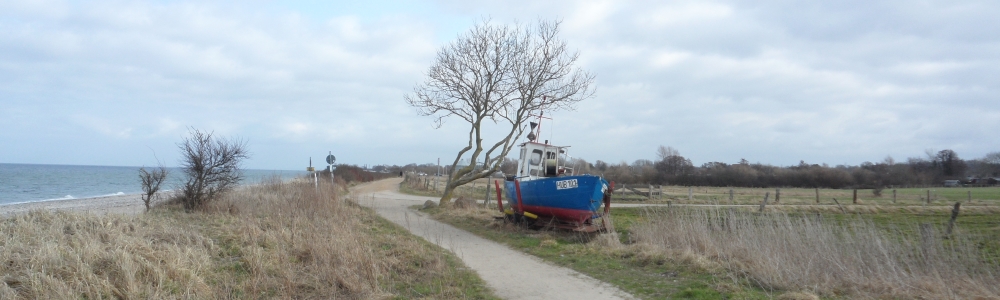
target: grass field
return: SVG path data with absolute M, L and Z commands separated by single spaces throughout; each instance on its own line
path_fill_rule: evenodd
M 512 226 L 505 226 L 494 222 L 492 217 L 496 214 L 489 210 L 455 210 L 437 208 L 426 210 L 435 218 L 486 238 L 499 242 L 549 261 L 557 265 L 567 267 L 614 285 L 627 292 L 645 299 L 663 299 L 672 298 L 695 299 L 770 299 L 777 295 L 753 288 L 744 283 L 727 278 L 724 270 L 717 264 L 694 257 L 677 257 L 659 254 L 640 247 L 625 247 L 617 240 L 590 234 L 580 234 L 555 231 L 538 231 Z M 617 227 L 626 228 L 635 218 L 625 217 L 614 220 Z
M 662 195 L 650 199 L 647 195 L 623 194 L 615 193 L 614 201 L 624 203 L 665 203 L 669 202 L 677 204 L 730 204 L 745 205 L 760 204 L 768 193 L 769 205 L 794 204 L 817 204 L 817 190 L 819 194 L 819 204 L 834 204 L 832 199 L 836 198 L 841 204 L 853 204 L 854 190 L 848 189 L 778 188 L 746 188 L 662 186 Z M 857 189 L 858 204 L 889 206 L 902 206 L 927 205 L 928 190 L 930 195 L 930 205 L 950 205 L 960 201 L 966 206 L 993 206 L 1000 207 L 1000 187 L 932 187 L 928 188 L 886 188 L 881 191 L 881 196 L 876 196 L 872 189 Z M 485 199 L 487 192 L 487 185 L 490 185 L 490 199 L 495 198 L 493 180 L 499 180 L 502 189 L 503 179 L 478 179 L 473 183 L 456 189 L 455 198 L 460 196 L 477 199 Z M 420 181 L 409 186 L 409 192 L 419 195 L 440 197 L 443 190 L 445 177 L 436 178 L 436 190 L 434 177 L 420 177 Z M 648 185 L 627 185 L 636 188 L 643 192 L 648 192 Z M 780 191 L 780 196 L 776 204 L 775 197 Z M 732 190 L 732 200 L 730 200 L 730 190 Z M 689 189 L 692 197 L 689 199 Z M 896 195 L 894 202 L 893 191 Z M 619 183 L 618 190 L 622 190 Z
M 811 294 L 833 299 L 874 298 L 999 298 L 1000 290 L 990 283 L 1000 278 L 1000 202 L 997 188 L 932 189 L 932 204 L 926 205 L 926 189 L 897 189 L 897 203 L 891 203 L 892 189 L 887 189 L 888 198 L 864 199 L 860 190 L 858 206 L 851 203 L 852 190 L 820 190 L 821 196 L 839 197 L 843 210 L 827 201 L 818 207 L 786 204 L 815 204 L 815 189 L 783 189 L 780 205 L 769 205 L 766 213 L 757 213 L 757 207 L 766 192 L 773 189 L 734 189 L 737 204 L 755 204 L 751 207 L 715 208 L 672 208 L 689 213 L 668 214 L 668 208 L 615 208 L 613 212 L 618 241 L 550 231 L 536 231 L 496 224 L 491 217 L 498 214 L 492 210 L 458 211 L 438 208 L 431 213 L 435 218 L 615 285 L 642 298 L 745 299 L 782 297 L 807 300 Z M 728 204 L 729 188 L 694 187 L 695 204 Z M 734 214 L 726 220 L 741 220 L 747 229 L 736 236 L 719 235 L 718 216 Z M 847 270 L 834 277 L 827 277 L 809 267 L 810 257 Z M 944 239 L 953 199 L 963 203 L 951 237 Z M 663 187 L 684 195 L 670 200 L 681 204 L 688 203 L 686 187 Z M 811 231 L 802 231 L 799 225 L 777 226 L 773 224 L 807 224 Z M 967 196 L 971 190 L 974 200 L 970 202 L 954 198 Z M 797 236 L 818 236 L 799 243 Z M 894 272 L 872 273 L 880 268 L 898 270 Z M 469 188 L 468 193 L 472 195 L 486 192 Z M 747 251 L 772 255 L 747 255 Z M 869 254 L 874 258 L 852 259 Z M 670 240 L 675 242 L 659 243 L 655 240 Z M 884 245 L 874 249 L 866 245 Z M 725 195 L 726 201 L 714 199 Z
M 359 299 L 382 298 L 400 299 L 495 298 L 482 280 L 451 253 L 412 235 L 402 228 L 380 218 L 372 211 L 342 197 L 340 188 L 322 184 L 318 189 L 309 184 L 271 182 L 242 188 L 196 213 L 185 213 L 179 205 L 164 205 L 144 214 L 130 216 L 38 211 L 1 220 L 0 263 L 0 299 L 160 299 L 164 298 L 225 299 L 323 299 L 336 298 Z
M 769 193 L 769 203 L 774 204 L 775 197 L 780 191 L 780 198 L 778 204 L 816 204 L 818 190 L 820 204 L 831 204 L 834 197 L 841 203 L 853 203 L 854 190 L 846 189 L 778 188 L 748 188 L 702 187 L 662 186 L 663 195 L 657 199 L 651 199 L 653 203 L 669 201 L 676 203 L 711 204 L 759 204 Z M 1000 187 L 957 187 L 953 188 L 936 187 L 932 188 L 901 188 L 895 189 L 889 188 L 883 189 L 880 196 L 876 196 L 872 189 L 857 189 L 858 204 L 899 205 L 927 205 L 928 190 L 930 194 L 931 204 L 953 203 L 959 201 L 972 205 L 1000 206 Z M 632 194 L 624 198 L 616 196 L 616 200 L 637 201 L 651 201 L 646 197 Z M 733 190 L 733 197 L 730 201 L 730 190 Z M 689 188 L 692 196 L 690 200 L 688 196 Z M 893 202 L 893 190 L 897 194 Z M 642 191 L 649 190 L 645 187 Z

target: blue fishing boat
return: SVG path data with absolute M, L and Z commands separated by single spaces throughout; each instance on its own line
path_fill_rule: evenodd
M 531 129 L 526 142 L 520 144 L 520 154 L 516 174 L 507 174 L 504 184 L 508 209 L 501 208 L 510 219 L 528 221 L 533 223 L 587 232 L 599 231 L 606 227 L 604 216 L 610 213 L 610 195 L 614 185 L 601 177 L 587 174 L 574 174 L 574 168 L 566 165 L 568 146 L 552 146 L 547 139 L 542 143 L 535 141 L 540 134 L 541 115 L 538 123 L 530 122 Z

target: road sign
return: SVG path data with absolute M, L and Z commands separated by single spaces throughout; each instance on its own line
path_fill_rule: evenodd
M 335 164 L 336 159 L 334 155 L 331 154 L 326 157 L 326 162 L 329 164 Z

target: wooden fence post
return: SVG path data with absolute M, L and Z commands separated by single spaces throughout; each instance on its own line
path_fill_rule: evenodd
M 767 203 L 769 196 L 769 192 L 767 192 L 765 196 L 765 197 L 760 205 L 759 212 L 763 212 Z
M 658 191 L 657 198 L 658 200 L 662 199 L 663 195 L 662 185 L 658 185 Z
M 970 201 L 972 200 L 971 195 L 971 191 L 972 190 L 968 191 L 968 196 L 967 200 Z
M 693 201 L 693 187 L 689 187 L 688 196 L 689 194 L 689 202 L 692 201 Z
M 950 218 L 946 232 L 946 238 L 951 236 L 953 229 L 953 227 L 959 213 L 960 207 L 960 202 L 956 202 L 952 211 L 951 218 Z
M 854 189 L 853 192 L 853 197 L 852 204 L 857 204 L 858 197 L 857 194 L 857 189 Z
M 484 203 L 484 207 L 488 207 L 487 206 L 490 201 L 490 196 L 491 186 L 487 180 L 486 187 L 486 191 Z M 491 177 L 487 179 L 489 180 Z
M 780 188 L 777 188 L 776 190 L 776 194 L 774 203 L 776 204 L 779 203 L 780 199 Z
M 651 200 L 653 200 L 653 186 L 650 184 L 648 184 L 649 191 L 648 194 L 648 198 Z
M 926 192 L 927 196 L 926 201 L 927 204 L 930 204 L 931 202 L 931 194 L 929 188 Z
M 729 191 L 729 198 L 732 203 L 736 203 L 734 201 L 734 190 L 731 188 Z
M 897 190 L 895 189 L 893 189 L 893 201 L 894 205 L 896 203 L 897 195 Z
M 816 202 L 818 205 L 820 202 L 820 197 L 818 188 L 819 187 L 815 188 L 815 192 Z

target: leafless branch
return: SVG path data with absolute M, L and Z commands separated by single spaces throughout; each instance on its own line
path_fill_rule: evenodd
M 245 159 L 249 157 L 246 147 L 246 142 L 238 139 L 233 140 L 214 137 L 212 132 L 203 132 L 196 129 L 190 129 L 191 136 L 178 145 L 182 153 L 181 167 L 188 179 L 183 187 L 183 199 L 185 210 L 191 211 L 214 199 L 233 188 L 242 180 L 243 176 L 240 164 Z
M 575 104 L 593 95 L 592 83 L 595 77 L 573 66 L 579 56 L 567 50 L 566 43 L 558 38 L 559 22 L 540 21 L 534 26 L 515 25 L 511 26 L 495 25 L 485 20 L 440 50 L 423 83 L 415 87 L 413 93 L 405 96 L 406 102 L 417 109 L 420 114 L 434 117 L 435 127 L 440 127 L 446 118 L 456 116 L 470 124 L 469 143 L 459 151 L 453 162 L 451 175 L 442 202 L 449 201 L 454 188 L 496 172 L 525 130 L 523 125 L 531 112 L 543 109 L 550 111 L 575 108 Z M 505 134 L 484 146 L 485 137 L 482 126 L 485 121 L 510 127 Z M 466 157 L 471 161 L 468 166 L 457 168 L 459 162 Z M 484 163 L 483 168 L 476 168 L 481 156 Z

